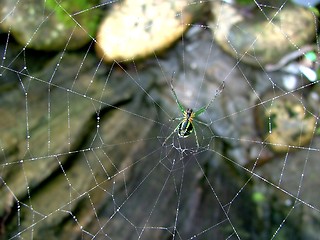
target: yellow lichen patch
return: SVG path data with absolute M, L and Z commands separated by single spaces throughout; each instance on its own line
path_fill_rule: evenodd
M 190 13 L 185 10 L 188 6 L 186 1 L 174 1 L 140 0 L 138 1 L 127 1 L 114 5 L 110 12 L 102 22 L 98 31 L 96 47 L 98 55 L 108 62 L 115 60 L 119 61 L 140 58 L 142 58 L 171 45 L 174 41 L 178 39 L 187 28 L 192 18 Z

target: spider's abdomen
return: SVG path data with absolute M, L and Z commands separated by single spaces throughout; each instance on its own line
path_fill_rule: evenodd
M 193 131 L 193 127 L 192 123 L 188 120 L 186 120 L 182 121 L 179 125 L 178 130 L 178 136 L 181 137 L 185 138 L 189 136 L 192 132 Z

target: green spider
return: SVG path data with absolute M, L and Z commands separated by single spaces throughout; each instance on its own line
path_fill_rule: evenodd
M 196 111 L 192 111 L 194 110 L 190 108 L 185 109 L 179 101 L 177 96 L 174 90 L 172 82 L 173 82 L 173 75 L 170 83 L 171 89 L 171 90 L 174 96 L 176 102 L 179 108 L 179 109 L 183 115 L 183 117 L 175 118 L 171 120 L 181 120 L 177 127 L 173 130 L 171 134 L 165 139 L 162 145 L 166 145 L 165 144 L 170 137 L 177 131 L 180 138 L 184 138 L 188 137 L 193 131 L 195 134 L 196 142 L 198 149 L 199 147 L 199 143 L 197 133 L 193 123 L 194 121 L 202 124 L 207 125 L 206 124 L 196 119 L 194 119 L 206 111 L 215 99 L 221 92 L 224 88 L 224 80 L 221 84 L 217 90 L 214 96 L 207 105 L 202 107 Z

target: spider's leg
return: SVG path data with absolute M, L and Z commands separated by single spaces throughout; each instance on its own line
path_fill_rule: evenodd
M 186 117 L 179 117 L 175 118 L 172 118 L 171 121 L 174 121 L 179 120 L 179 121 L 184 119 Z
M 198 119 L 194 119 L 192 120 L 198 123 L 206 126 L 211 125 L 207 123 L 206 122 L 200 121 Z
M 195 134 L 196 141 L 197 147 L 198 149 L 200 147 L 197 134 L 196 128 L 193 126 L 193 130 Z
M 170 137 L 175 133 L 179 126 L 179 124 L 171 133 L 167 138 L 166 136 L 166 138 L 162 144 L 162 146 L 164 146 Z
M 223 90 L 225 85 L 224 82 L 224 80 L 216 91 L 214 96 L 207 105 L 202 107 L 198 110 L 195 113 L 195 117 L 199 116 L 201 114 L 206 111 L 209 107 L 214 101 L 219 94 L 220 96 L 220 94 Z
M 175 72 L 173 72 L 172 77 L 170 83 L 171 90 L 175 98 L 175 100 L 181 112 L 184 113 L 185 111 L 184 107 L 182 105 L 179 101 L 175 91 L 173 87 L 173 76 Z

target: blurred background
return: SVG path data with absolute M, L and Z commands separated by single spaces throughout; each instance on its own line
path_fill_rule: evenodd
M 319 40 L 318 33 L 319 11 L 318 1 L 261 0 L 161 1 L 155 0 L 123 1 L 72 0 L 0 0 L 0 239 L 319 239 L 320 233 L 319 170 L 320 133 L 319 124 Z M 189 120 L 176 101 L 185 109 L 190 108 L 195 112 L 205 106 L 205 111 Z M 188 122 L 193 128 L 188 137 L 180 137 L 181 123 Z

